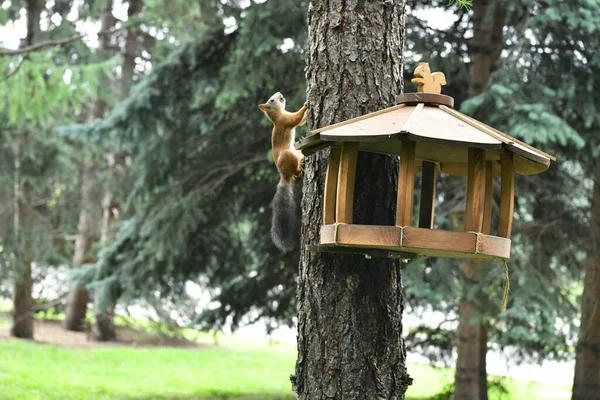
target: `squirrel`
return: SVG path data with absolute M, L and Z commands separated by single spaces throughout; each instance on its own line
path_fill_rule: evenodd
M 441 86 L 446 85 L 446 81 L 445 76 L 442 72 L 437 72 L 431 73 L 431 72 L 428 62 L 420 62 L 414 72 L 415 77 L 410 82 L 418 86 L 417 92 L 433 93 L 440 94 L 441 92 Z
M 305 103 L 301 109 L 294 113 L 285 111 L 286 101 L 281 93 L 277 92 L 265 103 L 258 106 L 261 111 L 266 115 L 273 124 L 272 139 L 272 152 L 274 161 L 280 176 L 273 202 L 273 211 L 271 231 L 271 236 L 276 247 L 285 252 L 293 251 L 294 245 L 297 219 L 296 212 L 296 206 L 291 183 L 302 174 L 303 154 L 294 148 L 295 134 L 295 128 L 302 125 L 306 122 L 306 113 L 309 103 Z

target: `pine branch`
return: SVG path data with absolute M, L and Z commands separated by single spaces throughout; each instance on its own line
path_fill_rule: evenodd
M 5 81 L 7 80 L 14 75 L 19 71 L 21 67 L 29 56 L 29 53 L 24 55 L 16 66 L 12 70 L 8 72 L 4 75 L 4 79 Z
M 12 50 L 13 49 L 0 49 L 0 57 L 20 55 L 25 55 L 51 47 L 61 46 L 83 39 L 90 34 L 85 33 L 72 36 L 68 38 L 42 41 L 32 45 Z M 130 28 L 133 26 L 139 25 L 144 22 L 140 20 L 129 24 L 126 24 L 118 28 L 113 28 L 103 31 L 98 31 L 97 36 L 111 35 Z

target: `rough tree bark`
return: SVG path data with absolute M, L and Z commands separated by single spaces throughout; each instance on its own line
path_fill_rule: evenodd
M 94 261 L 87 257 L 90 250 L 97 237 L 97 231 L 94 227 L 94 219 L 96 215 L 93 211 L 98 205 L 98 195 L 93 183 L 97 175 L 97 169 L 91 156 L 82 162 L 80 175 L 81 183 L 80 191 L 81 195 L 81 208 L 78 223 L 78 231 L 72 263 L 72 268 L 80 268 L 83 263 Z M 69 293 L 64 327 L 68 330 L 79 331 L 87 328 L 86 323 L 87 305 L 89 298 L 89 294 L 87 290 L 73 286 Z M 115 26 L 116 20 L 112 14 L 113 0 L 107 0 L 103 8 L 100 12 L 101 31 L 107 31 Z M 105 116 L 107 104 L 103 97 L 101 94 L 92 102 L 89 114 L 89 120 L 92 121 Z M 111 36 L 102 34 L 99 38 L 99 49 L 100 59 L 104 60 L 109 58 L 108 50 L 111 43 Z M 98 78 L 105 84 L 100 86 L 100 91 L 107 90 L 110 86 L 108 81 L 103 72 Z
M 80 177 L 81 181 L 81 209 L 78 222 L 78 234 L 75 243 L 75 249 L 72 262 L 72 268 L 79 268 L 86 262 L 91 262 L 92 260 L 89 256 L 90 250 L 95 240 L 93 217 L 94 217 L 93 208 L 97 206 L 97 195 L 93 184 L 96 174 L 95 170 L 89 161 L 84 161 Z M 71 289 L 68 298 L 65 321 L 64 323 L 65 329 L 75 331 L 81 331 L 86 329 L 86 321 L 87 305 L 89 297 L 87 290 L 79 288 L 74 285 Z
M 23 148 L 28 141 L 23 137 L 17 137 L 15 148 L 14 174 L 13 225 L 16 242 L 16 250 L 17 276 L 13 289 L 13 324 L 10 331 L 12 336 L 20 338 L 33 339 L 34 335 L 34 327 L 32 289 L 32 270 L 33 252 L 32 241 L 33 227 L 35 215 L 31 199 L 31 186 L 27 183 L 23 183 L 21 175 L 22 171 Z M 27 0 L 26 4 L 27 18 L 27 34 L 23 46 L 32 46 L 39 37 L 40 29 L 40 18 L 45 6 L 45 2 L 41 0 Z
M 457 355 L 454 399 L 459 400 L 488 400 L 486 363 L 488 332 L 488 321 L 477 321 L 479 313 L 475 311 L 476 307 L 467 299 L 461 299 L 459 306 L 459 313 L 460 321 L 457 330 Z M 473 38 L 469 45 L 469 52 L 471 59 L 471 77 L 470 98 L 478 95 L 487 87 L 491 73 L 496 69 L 503 45 L 503 29 L 505 24 L 506 12 L 505 6 L 495 0 L 482 0 L 473 2 Z M 475 280 L 480 263 L 467 261 L 461 265 L 461 269 L 466 278 L 466 282 Z
M 581 300 L 581 323 L 576 355 L 575 373 L 572 400 L 600 400 L 600 251 L 598 238 L 600 234 L 600 159 L 596 159 L 594 171 L 594 185 L 591 214 L 592 243 L 587 255 L 583 294 Z
M 298 357 L 292 383 L 300 400 L 337 399 L 404 399 L 404 394 L 411 381 L 405 366 L 405 348 L 402 336 L 402 320 L 403 302 L 400 264 L 396 261 L 388 259 L 368 259 L 358 256 L 307 252 L 306 246 L 318 244 L 320 227 L 322 223 L 322 199 L 328 154 L 318 153 L 306 158 L 303 188 L 301 258 L 299 266 L 298 299 Z M 314 0 L 309 2 L 309 42 L 307 71 L 309 111 L 309 128 L 314 129 L 393 105 L 395 96 L 402 91 L 402 49 L 404 38 L 404 0 L 371 1 L 361 0 L 337 0 L 325 2 Z M 394 157 L 359 153 L 354 208 L 354 223 L 394 225 L 397 173 L 398 162 Z
M 487 400 L 487 378 L 486 363 L 488 328 L 487 321 L 481 322 L 477 320 L 481 313 L 469 299 L 464 298 L 460 300 L 459 309 L 460 321 L 457 330 L 457 358 L 455 372 L 455 385 L 454 400 Z M 478 262 L 468 262 L 460 266 L 466 278 L 462 284 L 467 288 L 472 280 L 476 279 L 477 270 L 480 266 Z
M 135 71 L 139 32 L 137 27 L 132 26 L 126 30 L 125 44 L 122 54 L 123 60 L 121 66 L 122 73 L 120 90 L 121 97 L 125 97 L 128 93 L 134 82 Z M 105 310 L 96 310 L 95 317 L 95 323 L 93 327 L 92 334 L 93 339 L 99 341 L 105 341 L 114 340 L 116 337 L 114 322 L 114 305 L 110 305 Z M 106 187 L 103 199 L 103 213 L 101 241 L 106 244 L 112 237 L 114 221 L 114 210 L 117 206 L 114 201 L 114 196 L 110 189 Z M 128 11 L 128 20 L 132 20 L 142 11 L 144 4 L 144 0 L 129 0 Z M 119 166 L 118 160 L 122 158 L 113 151 L 106 155 L 109 161 L 108 167 L 114 175 L 114 168 Z

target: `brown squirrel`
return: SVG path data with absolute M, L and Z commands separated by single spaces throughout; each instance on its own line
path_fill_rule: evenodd
M 294 113 L 285 111 L 286 101 L 281 93 L 277 92 L 265 103 L 258 106 L 274 125 L 272 133 L 272 151 L 275 164 L 280 176 L 280 180 L 273 201 L 273 212 L 271 234 L 274 244 L 281 250 L 285 252 L 291 251 L 294 247 L 296 227 L 296 206 L 291 183 L 302 173 L 302 166 L 303 154 L 294 148 L 295 134 L 295 128 L 304 124 L 306 120 L 307 102 L 301 109 Z

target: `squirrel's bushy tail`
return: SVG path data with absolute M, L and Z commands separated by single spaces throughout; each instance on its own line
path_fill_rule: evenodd
M 295 246 L 296 230 L 296 206 L 291 182 L 280 181 L 276 190 L 272 205 L 273 211 L 271 233 L 272 239 L 277 248 L 285 252 L 293 250 Z

